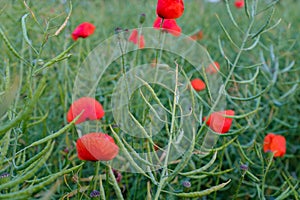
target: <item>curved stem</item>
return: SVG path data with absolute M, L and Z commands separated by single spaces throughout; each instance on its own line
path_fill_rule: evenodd
M 168 147 L 166 154 L 163 170 L 161 175 L 161 179 L 154 199 L 157 200 L 167 180 L 171 179 L 170 178 L 167 173 L 168 173 L 168 164 L 169 154 L 172 142 L 172 137 L 174 133 L 175 129 L 176 110 L 178 94 L 178 65 L 176 62 L 175 80 L 174 97 L 173 101 L 172 114 L 171 124 L 170 131 Z
M 267 175 L 267 174 L 271 166 L 273 160 L 274 154 L 275 153 L 272 153 L 269 161 L 264 174 L 262 181 L 262 189 L 261 193 L 262 197 L 263 200 L 265 199 L 264 195 L 265 183 Z
M 117 182 L 114 174 L 110 165 L 108 165 L 108 169 L 109 175 L 111 179 L 113 184 L 113 188 L 114 188 L 117 198 L 117 199 L 122 200 L 124 199 L 121 191 L 119 186 Z

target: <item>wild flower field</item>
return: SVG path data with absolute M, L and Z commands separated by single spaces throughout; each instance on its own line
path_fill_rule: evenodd
M 201 199 L 206 200 L 249 199 L 276 200 L 300 198 L 300 135 L 300 86 L 300 55 L 300 17 L 299 13 L 300 1 L 290 0 L 132 0 L 69 1 L 65 0 L 34 1 L 30 0 L 0 0 L 0 190 L 0 199 Z

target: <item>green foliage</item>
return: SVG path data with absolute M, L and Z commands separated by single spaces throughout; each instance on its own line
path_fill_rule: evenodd
M 189 52 L 186 57 L 162 50 L 161 46 L 155 50 L 145 49 L 131 52 L 113 61 L 107 71 L 103 72 L 103 81 L 97 85 L 95 96 L 104 105 L 106 114 L 104 120 L 88 126 L 74 126 L 76 119 L 68 124 L 66 120 L 66 114 L 72 99 L 75 78 L 81 65 L 92 50 L 105 39 L 115 34 L 115 28 L 129 29 L 139 27 L 139 17 L 142 12 L 147 15 L 143 27 L 151 27 L 155 18 L 155 1 L 54 1 L 45 2 L 39 1 L 0 1 L 4 8 L 0 10 L 0 113 L 0 199 L 68 199 L 74 197 L 78 199 L 89 199 L 92 190 L 100 190 L 100 199 L 190 199 L 194 198 L 213 199 L 299 199 L 299 182 L 300 170 L 298 162 L 300 153 L 299 126 L 300 122 L 299 65 L 299 17 L 298 13 L 299 1 L 273 1 L 245 0 L 245 8 L 237 10 L 229 0 L 213 4 L 203 1 L 185 1 L 185 14 L 177 20 L 184 33 L 189 35 L 197 30 L 203 30 L 204 38 L 198 41 L 204 48 L 196 52 Z M 139 64 L 151 63 L 154 58 L 164 60 L 163 67 L 174 69 L 174 88 L 169 88 L 162 84 L 158 86 L 139 78 L 143 85 L 130 96 L 132 101 L 128 113 L 130 120 L 145 137 L 141 139 L 126 135 L 112 117 L 114 111 L 108 107 L 112 102 L 112 94 L 120 78 L 131 69 L 132 63 Z M 112 167 L 114 161 L 106 162 L 106 166 L 99 163 L 81 162 L 76 155 L 75 142 L 77 137 L 95 128 L 99 131 L 106 132 L 113 136 L 121 151 L 124 162 L 121 167 L 122 179 L 118 182 Z M 232 117 L 234 122 L 230 132 L 222 135 L 209 131 L 201 119 L 217 109 L 220 101 L 226 101 L 226 106 L 221 109 L 233 109 L 237 115 Z M 178 101 L 178 88 L 184 87 L 188 88 L 189 84 L 182 86 L 182 77 L 189 81 L 192 77 L 201 77 L 207 84 L 207 91 L 198 93 L 188 90 L 192 98 L 191 107 L 196 110 L 191 119 L 183 120 L 185 108 Z M 202 62 L 218 61 L 222 65 L 219 73 L 222 86 L 213 83 L 204 71 L 196 71 L 193 63 L 186 58 L 197 53 L 208 60 Z M 262 150 L 264 136 L 270 132 L 284 135 L 287 140 L 287 154 L 282 158 L 276 158 Z M 157 144 L 159 151 L 162 145 L 169 150 L 174 150 L 174 145 L 182 135 L 181 131 L 186 125 L 189 131 L 190 146 L 174 161 L 170 154 L 150 156 Z M 73 29 L 82 21 L 92 21 L 96 26 L 96 32 L 89 38 L 75 42 L 71 40 L 70 35 Z M 160 120 L 164 125 L 159 135 L 152 135 L 147 126 L 152 120 L 149 113 L 159 117 L 164 116 Z M 168 39 L 165 33 L 161 33 L 157 39 Z M 191 183 L 190 188 L 182 185 L 185 180 Z M 135 174 L 127 171 L 126 165 L 130 165 Z M 118 35 L 127 39 L 127 32 Z M 167 114 L 162 115 L 158 107 Z M 248 168 L 243 170 L 242 165 Z

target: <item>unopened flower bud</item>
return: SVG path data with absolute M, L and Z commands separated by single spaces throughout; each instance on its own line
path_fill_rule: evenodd
M 191 186 L 191 182 L 186 180 L 187 181 L 183 181 L 182 184 L 185 188 L 190 188 Z
M 145 18 L 146 16 L 143 12 L 140 16 L 139 21 L 140 24 L 143 24 L 145 22 Z
M 5 183 L 9 181 L 10 177 L 10 174 L 6 172 L 1 174 L 0 175 L 0 185 Z
M 101 196 L 100 195 L 100 192 L 96 190 L 93 190 L 90 194 L 91 199 L 92 198 Z
M 113 168 L 113 173 L 115 177 L 117 182 L 120 183 L 122 178 L 122 174 L 118 171 L 114 169 Z
M 244 171 L 248 170 L 248 166 L 245 164 L 241 164 L 240 167 L 240 169 Z
M 118 33 L 122 32 L 122 28 L 118 27 L 116 28 L 115 29 L 115 34 L 120 34 Z

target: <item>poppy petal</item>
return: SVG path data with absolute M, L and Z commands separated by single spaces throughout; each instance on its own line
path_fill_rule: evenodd
M 276 135 L 272 133 L 268 133 L 264 139 L 264 143 L 263 146 L 264 152 L 266 152 L 270 151 L 274 153 L 274 157 L 282 157 L 285 155 L 286 151 L 286 141 L 285 137 L 280 135 Z
M 134 29 L 129 37 L 128 41 L 129 39 L 129 41 L 134 43 L 135 44 L 139 43 L 138 42 L 138 31 L 135 29 Z
M 238 8 L 242 8 L 244 5 L 244 0 L 236 0 L 234 3 L 235 7 Z
M 79 138 L 76 143 L 76 147 L 79 160 L 94 161 L 106 161 L 111 160 L 116 157 L 119 151 L 118 147 L 115 143 L 112 137 L 106 134 L 102 133 L 89 133 Z
M 184 8 L 184 4 L 182 0 L 158 0 L 157 5 L 156 11 L 158 16 L 165 19 L 174 19 L 178 18 L 183 14 Z
M 161 26 L 162 20 L 162 18 L 158 17 L 154 20 L 153 26 L 155 29 L 159 29 L 162 28 L 163 30 L 168 32 L 173 35 L 177 37 L 181 35 L 181 27 L 177 25 L 176 20 L 172 19 L 164 19 L 163 23 Z
M 145 47 L 145 40 L 143 35 L 142 34 L 139 38 L 139 48 L 141 48 L 141 49 Z
M 206 69 L 206 73 L 210 74 L 214 74 L 218 72 L 220 69 L 220 64 L 216 61 L 210 64 L 209 65 Z
M 199 91 L 201 91 L 205 89 L 206 87 L 205 83 L 200 79 L 198 78 L 196 78 L 192 80 L 191 83 L 192 86 L 194 90 Z
M 67 121 L 70 122 L 74 120 L 77 116 L 81 114 L 81 115 L 75 124 L 78 124 L 83 122 L 87 120 L 96 120 L 101 119 L 104 115 L 105 113 L 102 106 L 98 101 L 93 98 L 89 97 L 83 97 L 73 102 L 67 114 Z
M 80 38 L 85 38 L 89 36 L 94 33 L 96 27 L 92 24 L 88 22 L 83 22 L 85 23 L 82 23 L 76 27 L 74 31 L 72 33 L 72 37 L 75 42 L 78 38 L 82 37 Z
M 145 40 L 143 35 L 140 35 L 139 37 L 138 32 L 136 29 L 134 29 L 129 37 L 128 41 L 129 41 L 137 45 L 139 45 L 139 48 L 144 48 L 145 44 Z
M 213 112 L 209 117 L 206 123 L 214 132 L 221 133 L 226 133 L 229 131 L 232 124 L 232 118 L 228 118 L 224 116 L 234 116 L 234 111 L 232 110 L 226 110 L 224 111 Z M 205 117 L 204 119 L 206 119 Z
M 263 146 L 264 152 L 270 151 L 271 148 L 270 147 L 272 140 L 273 139 L 275 135 L 272 133 L 268 134 L 264 139 L 264 143 Z

